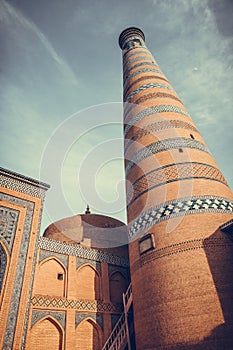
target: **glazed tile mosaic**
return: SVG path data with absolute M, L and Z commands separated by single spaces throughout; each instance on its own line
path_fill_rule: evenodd
M 159 69 L 151 68 L 142 68 L 144 69 L 140 69 L 131 74 L 125 75 L 124 80 L 124 86 L 126 86 L 129 81 L 131 81 L 132 78 L 140 74 L 148 72 L 153 72 L 162 74 L 160 70 Z
M 128 175 L 131 170 L 135 165 L 140 163 L 143 160 L 159 152 L 166 151 L 173 149 L 187 148 L 196 149 L 204 152 L 209 153 L 207 146 L 196 140 L 184 138 L 170 138 L 172 139 L 167 139 L 153 143 L 141 149 L 136 153 L 135 154 L 127 164 L 126 168 L 125 169 L 126 176 Z M 125 158 L 127 159 L 127 155 Z
M 32 311 L 31 327 L 32 327 L 40 320 L 45 317 L 47 317 L 51 316 L 55 319 L 57 320 L 64 330 L 65 330 L 66 319 L 66 315 L 65 311 L 59 311 L 41 310 L 36 309 Z
M 199 133 L 197 129 L 191 124 L 187 122 L 176 120 L 165 120 L 157 122 L 145 126 L 144 128 L 139 128 L 139 130 L 138 131 L 133 133 L 131 137 L 131 139 L 129 133 L 127 134 L 128 138 L 126 138 L 125 149 L 125 154 L 128 149 L 134 142 L 139 140 L 143 137 L 150 134 L 154 135 L 155 132 L 166 129 L 175 128 L 181 128 L 185 129 Z
M 127 86 L 125 86 L 124 91 L 124 95 L 126 99 L 128 92 L 132 87 L 133 86 L 137 83 L 141 81 L 146 80 L 153 79 L 160 80 L 164 81 L 168 83 L 167 79 L 164 78 L 164 77 L 156 75 L 148 75 L 141 77 L 135 80 L 130 84 Z
M 100 262 L 103 261 L 109 263 L 110 263 L 121 266 L 129 266 L 129 264 L 128 260 L 127 260 L 122 257 L 112 254 L 104 252 L 100 250 L 89 248 L 85 248 L 85 247 L 73 244 L 70 244 L 63 242 L 56 241 L 48 238 L 42 237 L 40 237 L 39 242 L 39 247 L 42 249 L 52 251 L 52 252 L 64 254 L 71 255 L 91 260 Z
M 1 243 L 0 244 L 0 293 L 1 293 L 4 277 L 6 271 L 7 263 L 7 255 Z
M 179 107 L 171 105 L 157 105 L 155 106 L 154 106 L 144 109 L 131 119 L 125 127 L 124 133 L 125 135 L 126 136 L 131 127 L 137 123 L 139 121 L 145 117 L 153 115 L 157 113 L 169 112 L 174 113 L 178 113 L 186 116 L 190 118 L 190 117 L 189 113 Z
M 133 91 L 126 97 L 124 97 L 124 102 L 131 102 L 131 100 L 134 96 L 140 92 L 141 92 L 147 89 L 156 88 L 162 88 L 170 90 L 173 90 L 171 86 L 165 84 L 155 83 L 150 83 L 143 85 L 139 87 Z
M 9 253 L 11 253 L 12 247 L 14 240 L 17 224 L 19 213 L 17 210 L 15 210 L 1 206 L 0 207 L 0 238 L 7 248 Z
M 103 330 L 103 318 L 101 313 L 82 313 L 76 312 L 75 317 L 75 329 L 83 320 L 88 319 L 94 320 Z
M 130 188 L 131 188 L 127 195 L 128 201 L 130 197 L 131 198 L 129 206 L 133 204 L 140 196 L 159 186 L 176 181 L 181 181 L 187 179 L 203 179 L 207 180 L 218 181 L 226 185 L 228 185 L 226 181 L 220 170 L 213 166 L 201 163 L 194 162 L 190 163 L 186 162 L 184 163 L 180 163 L 167 165 L 163 167 L 156 169 L 146 174 L 135 181 Z
M 107 312 L 122 312 L 124 306 L 120 303 L 105 303 L 101 301 L 91 301 L 85 300 L 69 299 L 56 297 L 52 297 L 40 295 L 35 295 L 31 300 L 31 304 L 34 306 L 45 307 L 49 308 L 70 309 L 76 309 L 80 311 Z
M 129 236 L 130 240 L 133 240 L 137 234 L 141 233 L 142 231 L 151 227 L 157 223 L 166 220 L 179 216 L 209 212 L 224 213 L 233 214 L 233 202 L 228 199 L 222 197 L 212 196 L 196 196 L 194 197 L 187 197 L 174 200 L 166 202 L 151 208 L 145 211 L 139 216 L 129 224 Z

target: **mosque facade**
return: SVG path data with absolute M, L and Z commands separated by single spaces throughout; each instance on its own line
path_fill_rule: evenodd
M 185 107 L 146 46 L 144 33 L 140 29 L 132 27 L 121 32 L 119 43 L 123 57 L 123 80 L 126 193 L 128 225 L 108 216 L 93 214 L 87 206 L 85 213 L 62 219 L 50 225 L 40 237 L 40 226 L 44 201 L 49 185 L 5 169 L 0 168 L 1 197 L 0 212 L 0 348 L 4 350 L 48 350 L 142 350 L 146 349 L 195 350 L 233 350 L 233 194 L 201 135 Z

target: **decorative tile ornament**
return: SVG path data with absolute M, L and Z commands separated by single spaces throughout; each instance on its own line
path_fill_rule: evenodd
M 178 120 L 164 120 L 157 122 L 147 125 L 142 128 L 137 128 L 139 129 L 138 131 L 133 133 L 131 137 L 128 133 L 126 140 L 125 153 L 131 145 L 136 141 L 138 141 L 142 138 L 147 135 L 152 134 L 152 135 L 158 131 L 166 129 L 177 128 L 188 129 L 186 130 L 194 131 L 199 134 L 198 130 L 191 124 L 190 123 Z
M 131 127 L 137 123 L 139 121 L 145 117 L 153 115 L 157 113 L 169 112 L 174 113 L 178 113 L 186 116 L 190 118 L 190 117 L 189 113 L 179 107 L 171 105 L 157 105 L 155 106 L 154 106 L 144 109 L 140 112 L 127 123 L 129 124 L 126 124 L 124 132 L 125 136 L 126 136 Z
M 32 306 L 36 306 L 55 309 L 75 309 L 80 311 L 103 312 L 122 312 L 123 308 L 122 303 L 106 303 L 102 301 L 92 300 L 87 300 L 69 299 L 56 297 L 52 297 L 40 295 L 36 295 L 32 297 L 31 302 Z
M 155 63 L 149 62 L 141 62 L 139 63 L 138 63 L 128 68 L 125 72 L 126 75 L 130 74 L 128 73 L 130 72 L 134 69 L 138 67 L 145 66 L 152 66 L 157 68 L 158 70 L 159 68 Z
M 82 259 L 84 258 L 77 257 L 76 260 L 76 269 L 77 269 L 86 264 L 90 265 L 91 266 L 96 270 L 97 270 L 100 275 L 101 275 L 101 263 L 99 261 L 95 261 L 87 259 Z
M 151 93 L 145 94 L 137 99 L 135 99 L 133 103 L 124 103 L 124 123 L 127 124 L 127 120 L 131 118 L 131 113 L 133 118 L 135 113 L 136 113 L 139 108 L 138 105 L 142 104 L 141 105 L 141 112 L 144 107 L 144 110 L 146 106 L 143 105 L 144 102 L 152 99 L 161 98 L 172 99 L 177 101 L 178 102 L 182 103 L 179 98 L 172 93 L 157 92 L 153 92 Z M 135 109 L 137 111 L 134 113 L 133 113 Z
M 28 201 L 2 193 L 0 193 L 0 197 L 1 199 L 21 206 L 26 208 L 26 215 L 24 225 L 24 229 L 21 242 L 19 255 L 18 256 L 18 261 L 16 261 L 16 268 L 15 279 L 11 298 L 9 311 L 6 325 L 5 334 L 3 344 L 4 350 L 11 350 L 13 345 L 16 324 L 20 299 L 25 267 L 28 248 L 29 238 L 34 209 L 34 203 L 29 201 Z M 23 334 L 24 339 L 27 327 L 29 307 L 29 302 L 26 313 L 25 324 Z M 35 267 L 36 255 L 36 249 L 35 254 L 33 258 L 33 263 Z M 28 292 L 28 297 L 30 301 L 31 288 Z M 33 279 L 33 273 L 31 279 L 31 284 Z
M 150 58 L 154 58 L 153 57 L 150 52 L 147 48 L 143 49 L 141 48 L 137 50 L 135 50 L 129 54 L 129 52 L 128 51 L 122 55 L 125 57 L 127 56 L 127 60 L 131 57 L 132 57 L 139 54 L 145 54 L 152 57 Z
M 127 195 L 128 201 L 130 197 L 131 198 L 128 206 L 132 205 L 140 196 L 159 186 L 176 181 L 179 181 L 191 179 L 201 179 L 221 182 L 222 183 L 227 186 L 227 182 L 222 174 L 219 169 L 211 165 L 195 162 L 185 162 L 181 163 L 167 165 L 153 170 L 142 176 L 133 183 L 131 187 L 130 186 L 131 191 L 128 191 Z
M 139 74 L 145 73 L 147 72 L 151 72 L 158 73 L 162 74 L 162 73 L 159 69 L 151 68 L 143 68 L 141 69 L 140 69 L 136 71 L 131 74 L 125 75 L 124 78 L 124 87 L 130 80 L 131 82 L 131 79 Z
M 143 160 L 157 153 L 165 151 L 172 149 L 188 148 L 195 149 L 208 153 L 209 153 L 207 146 L 200 142 L 199 141 L 187 138 L 170 138 L 172 139 L 167 139 L 153 143 L 145 147 L 144 147 L 137 152 L 127 164 L 125 170 L 126 176 L 127 176 L 133 167 L 138 164 Z M 127 155 L 125 158 L 127 159 Z
M 75 329 L 83 320 L 87 319 L 91 319 L 97 323 L 102 329 L 103 331 L 103 317 L 101 313 L 82 313 L 76 312 L 75 317 Z
M 124 50 L 122 51 L 128 50 L 126 51 L 130 51 L 130 50 L 138 48 L 139 46 L 142 47 L 146 47 L 144 42 L 141 38 L 136 36 L 133 36 L 129 38 L 124 41 L 124 44 L 122 49 Z M 136 41 L 137 45 L 135 43 Z
M 7 248 L 9 253 L 11 253 L 15 235 L 18 220 L 19 212 L 16 210 L 2 206 L 0 206 L 0 238 L 3 242 Z
M 131 102 L 131 99 L 137 94 L 142 91 L 153 88 L 162 88 L 167 89 L 172 91 L 173 90 L 171 86 L 169 85 L 158 83 L 149 83 L 141 86 L 136 89 L 129 94 L 128 97 L 124 96 L 124 102 Z
M 42 310 L 35 309 L 32 311 L 31 328 L 40 320 L 45 317 L 47 317 L 51 316 L 58 321 L 58 322 L 62 327 L 65 331 L 66 319 L 66 315 L 65 311 L 60 311 Z
M 7 263 L 7 255 L 0 241 L 0 293 L 1 293 L 4 277 L 6 271 Z
M 59 254 L 57 253 L 51 252 L 47 250 L 40 249 L 39 256 L 39 263 L 43 261 L 43 260 L 48 258 L 51 257 L 51 258 L 54 257 L 63 263 L 63 264 L 67 269 L 68 267 L 68 256 L 63 254 Z
M 44 199 L 45 195 L 45 193 L 48 189 L 50 186 L 42 182 L 33 179 L 2 168 L 0 168 L 0 185 L 6 188 L 8 188 L 15 191 L 20 192 L 27 194 L 28 194 L 34 197 L 38 197 Z
M 233 202 L 226 198 L 215 196 L 195 196 L 193 197 L 186 197 L 166 202 L 151 208 L 145 211 L 129 224 L 129 239 L 132 240 L 139 234 L 144 230 L 150 228 L 157 223 L 174 218 L 174 217 L 190 215 L 191 214 L 198 214 L 208 212 L 224 213 L 233 214 Z
M 22 337 L 22 347 L 20 348 L 24 349 L 25 347 L 26 338 L 27 330 L 29 326 L 28 324 L 29 320 L 30 301 L 32 294 L 33 286 L 35 271 L 37 260 L 37 255 L 38 251 L 37 248 L 38 244 L 38 240 L 40 228 L 42 217 L 43 206 L 41 206 L 39 215 L 38 224 L 38 229 L 35 247 L 33 259 L 32 271 L 31 276 L 29 288 L 28 298 L 27 301 L 26 315 L 24 325 L 24 329 Z
M 125 258 L 96 249 L 91 248 L 87 248 L 77 244 L 71 244 L 54 240 L 44 237 L 39 237 L 39 246 L 41 249 L 48 250 L 52 252 L 70 255 L 94 261 L 104 262 L 116 265 L 123 266 L 129 266 L 129 261 Z
M 154 92 L 146 94 L 145 94 L 137 99 L 135 99 L 133 103 L 128 105 L 133 106 L 136 104 L 139 104 L 149 100 L 151 99 L 158 98 L 167 98 L 175 100 L 181 103 L 182 104 L 181 100 L 175 95 L 173 94 L 175 93 L 174 91 L 170 93 L 160 92 Z
M 141 55 L 143 56 L 138 56 L 135 58 L 131 60 L 128 60 L 128 59 L 124 62 L 123 69 L 123 74 L 126 71 L 131 64 L 138 61 L 143 60 L 143 61 L 146 60 L 151 63 L 151 56 L 149 55 L 143 55 L 145 56 Z
M 154 75 L 148 75 L 141 77 L 135 80 L 130 84 L 128 86 L 126 85 L 124 89 L 124 96 L 126 97 L 128 93 L 128 92 L 132 87 L 132 86 L 141 81 L 146 80 L 152 79 L 161 80 L 167 83 L 169 83 L 167 79 L 162 76 Z

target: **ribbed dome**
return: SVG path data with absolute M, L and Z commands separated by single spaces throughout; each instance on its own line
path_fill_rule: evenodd
M 62 219 L 49 225 L 42 236 L 68 243 L 81 243 L 85 245 L 97 248 L 111 248 L 127 244 L 127 229 L 126 225 L 122 222 L 114 218 L 102 215 L 94 214 L 82 214 Z

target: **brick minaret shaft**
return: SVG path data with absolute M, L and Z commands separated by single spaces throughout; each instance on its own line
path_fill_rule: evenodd
M 232 218 L 233 204 L 233 195 L 202 137 L 189 114 L 146 46 L 143 32 L 136 28 L 128 28 L 120 34 L 119 43 L 123 53 L 124 103 L 125 161 L 127 196 L 127 206 L 130 242 L 129 248 L 134 308 L 135 331 L 137 349 L 203 349 L 232 348 L 232 327 L 233 274 L 232 247 L 229 238 L 218 229 L 220 225 Z

